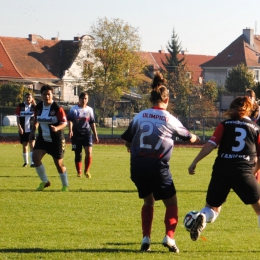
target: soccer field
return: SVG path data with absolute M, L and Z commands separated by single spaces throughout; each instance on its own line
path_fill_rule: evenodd
M 199 152 L 199 148 L 189 148 L 179 147 L 174 149 L 171 161 L 171 170 L 177 191 L 179 210 L 179 222 L 176 232 L 175 238 L 180 251 L 178 255 L 167 251 L 161 244 L 163 238 L 165 234 L 164 223 L 164 216 L 165 208 L 161 201 L 156 202 L 151 241 L 151 253 L 143 253 L 139 252 L 141 240 L 140 210 L 142 202 L 138 197 L 135 187 L 129 177 L 129 155 L 123 145 L 94 145 L 93 150 L 93 161 L 91 171 L 92 179 L 77 178 L 74 166 L 74 155 L 67 144 L 64 162 L 67 168 L 69 176 L 70 192 L 66 193 L 61 193 L 61 181 L 50 156 L 46 155 L 43 161 L 52 186 L 41 192 L 34 191 L 40 182 L 34 168 L 21 168 L 23 163 L 21 154 L 22 148 L 20 144 L 0 144 L 1 153 L 0 174 L 0 196 L 1 202 L 0 225 L 0 259 L 137 259 L 210 259 L 260 259 L 260 230 L 257 226 L 257 218 L 251 207 L 244 205 L 232 191 L 218 218 L 213 224 L 209 224 L 203 233 L 206 240 L 200 239 L 196 242 L 191 241 L 189 234 L 182 225 L 183 218 L 188 211 L 201 209 L 204 205 L 207 187 L 210 177 L 212 165 L 216 154 L 216 150 L 198 165 L 196 175 L 192 176 L 188 174 L 187 168 L 195 156 Z

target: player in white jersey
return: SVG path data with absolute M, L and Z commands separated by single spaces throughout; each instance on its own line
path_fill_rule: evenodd
M 164 223 L 165 223 L 166 233 L 162 243 L 166 247 L 172 252 L 178 253 L 179 249 L 176 245 L 174 237 L 175 230 L 178 222 L 178 212 L 176 191 L 169 168 L 169 162 L 174 144 L 173 140 L 173 136 L 177 136 L 182 139 L 191 142 L 195 142 L 200 140 L 198 136 L 192 134 L 183 126 L 181 122 L 166 110 L 169 100 L 169 91 L 165 86 L 166 80 L 164 80 L 161 74 L 156 73 L 153 81 L 150 100 L 153 106 L 143 111 L 136 115 L 126 131 L 120 136 L 125 140 L 125 144 L 128 150 L 131 154 L 131 179 L 135 184 L 139 194 L 139 198 L 143 199 L 144 203 L 141 210 L 142 229 L 143 237 L 141 245 L 141 251 L 150 251 L 151 238 L 151 232 L 154 208 L 154 204 L 156 200 L 162 200 L 166 208 Z
M 75 153 L 75 165 L 77 172 L 77 176 L 81 178 L 82 172 L 82 147 L 84 148 L 85 152 L 84 169 L 84 173 L 87 178 L 91 178 L 90 168 L 92 161 L 92 132 L 93 132 L 95 140 L 98 144 L 99 141 L 97 133 L 96 128 L 93 110 L 91 107 L 87 106 L 88 100 L 88 92 L 82 92 L 79 96 L 79 103 L 71 108 L 68 114 L 69 128 L 69 136 L 71 139 L 72 145 L 72 149 Z
M 35 142 L 36 137 L 32 136 L 31 140 L 29 140 L 29 136 L 31 131 L 31 125 L 34 118 L 34 108 L 36 104 L 33 98 L 31 93 L 26 93 L 24 102 L 19 104 L 16 109 L 15 114 L 17 118 L 17 124 L 20 142 L 22 144 L 22 148 L 23 158 L 24 162 L 23 167 L 27 167 L 29 163 L 28 155 L 29 149 L 30 151 L 30 163 L 31 167 L 34 167 L 34 163 L 32 159 L 32 153 Z
M 41 89 L 41 96 L 43 101 L 40 102 L 36 105 L 34 113 L 35 116 L 33 128 L 31 132 L 31 135 L 35 133 L 37 124 L 39 124 L 38 128 L 39 132 L 34 148 L 33 153 L 33 158 L 35 166 L 36 171 L 42 182 L 36 190 L 41 191 L 50 185 L 44 166 L 42 162 L 42 159 L 46 153 L 50 154 L 53 158 L 55 165 L 60 177 L 62 184 L 62 191 L 68 191 L 68 177 L 66 168 L 63 163 L 63 159 L 65 148 L 65 140 L 64 136 L 63 131 L 67 124 L 67 120 L 66 115 L 62 107 L 59 106 L 53 99 L 53 88 L 48 85 L 44 85 Z

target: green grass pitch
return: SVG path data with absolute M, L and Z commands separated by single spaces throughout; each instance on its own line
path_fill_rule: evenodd
M 198 165 L 196 175 L 189 176 L 187 169 L 192 160 L 199 151 L 199 148 L 193 148 L 175 147 L 171 160 L 171 170 L 177 190 L 179 213 L 179 222 L 176 232 L 175 239 L 181 253 L 177 255 L 169 252 L 160 244 L 165 234 L 164 221 L 164 215 L 165 209 L 161 201 L 156 202 L 152 234 L 151 253 L 139 253 L 141 239 L 140 210 L 142 202 L 138 197 L 135 187 L 129 178 L 129 155 L 123 145 L 94 145 L 93 150 L 93 161 L 91 169 L 92 179 L 77 178 L 74 166 L 74 155 L 68 144 L 64 160 L 69 175 L 70 193 L 60 193 L 61 183 L 57 172 L 50 156 L 46 155 L 43 161 L 52 185 L 42 192 L 34 191 L 40 182 L 34 168 L 22 168 L 22 148 L 20 144 L 1 144 L 0 145 L 1 154 L 0 174 L 0 259 L 119 259 L 154 259 L 158 260 L 175 259 L 260 259 L 260 230 L 257 226 L 257 218 L 251 207 L 244 205 L 232 191 L 217 220 L 213 224 L 208 224 L 203 234 L 207 241 L 200 239 L 196 242 L 191 241 L 189 234 L 182 225 L 183 218 L 188 211 L 201 209 L 204 205 L 206 192 L 216 151 L 214 151 Z

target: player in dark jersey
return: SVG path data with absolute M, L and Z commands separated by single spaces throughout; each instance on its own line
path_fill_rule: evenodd
M 258 222 L 260 227 L 260 187 L 254 175 L 259 168 L 260 163 L 255 161 L 260 157 L 260 130 L 257 124 L 250 119 L 253 107 L 249 99 L 246 95 L 245 97 L 238 97 L 232 101 L 229 109 L 226 114 L 229 118 L 218 125 L 213 135 L 210 139 L 203 147 L 188 169 L 189 174 L 195 174 L 195 170 L 197 163 L 210 153 L 214 149 L 218 146 L 218 154 L 215 161 L 210 182 L 208 188 L 206 199 L 206 204 L 204 208 L 200 210 L 200 214 L 191 228 L 190 235 L 192 240 L 196 241 L 205 227 L 207 223 L 214 222 L 219 215 L 222 205 L 225 201 L 231 189 L 234 191 L 245 204 L 251 204 L 258 217 Z
M 131 154 L 131 179 L 135 184 L 139 194 L 139 198 L 143 199 L 144 203 L 141 210 L 141 215 L 143 239 L 141 245 L 141 251 L 150 251 L 150 240 L 155 200 L 162 200 L 166 208 L 165 218 L 164 220 L 166 231 L 166 235 L 161 243 L 172 252 L 178 253 L 179 251 L 174 239 L 174 235 L 178 220 L 177 196 L 175 188 L 169 168 L 169 161 L 171 157 L 173 146 L 173 136 L 177 136 L 182 139 L 192 142 L 199 141 L 199 137 L 191 133 L 183 126 L 179 120 L 172 115 L 166 110 L 169 100 L 169 91 L 165 86 L 166 81 L 160 73 L 156 73 L 153 80 L 150 100 L 153 107 L 142 111 L 134 117 L 127 130 L 120 136 L 125 140 L 125 144 L 128 150 Z
M 59 106 L 53 99 L 53 89 L 50 85 L 45 85 L 41 87 L 41 96 L 43 101 L 40 102 L 36 105 L 34 113 L 35 118 L 33 128 L 31 134 L 35 133 L 37 124 L 39 124 L 38 131 L 38 137 L 37 137 L 33 152 L 33 158 L 35 166 L 36 171 L 42 182 L 36 190 L 41 191 L 47 187 L 51 185 L 46 174 L 44 165 L 42 164 L 42 160 L 43 156 L 47 153 L 51 155 L 53 159 L 61 180 L 62 184 L 62 191 L 68 191 L 68 177 L 67 173 L 66 168 L 63 163 L 63 158 L 65 147 L 65 140 L 64 136 L 63 131 L 67 124 L 67 120 L 66 115 L 62 107 Z
M 91 178 L 90 168 L 92 161 L 92 134 L 91 129 L 93 132 L 96 143 L 100 142 L 99 141 L 97 133 L 96 128 L 93 110 L 91 107 L 87 106 L 88 100 L 88 92 L 81 92 L 79 98 L 79 103 L 71 108 L 68 114 L 69 128 L 69 136 L 71 139 L 72 145 L 72 149 L 75 153 L 75 164 L 77 172 L 77 176 L 81 178 L 82 172 L 82 147 L 84 147 L 85 153 L 85 158 L 84 162 L 85 166 L 84 169 L 84 173 L 87 178 Z
M 250 100 L 253 105 L 253 109 L 252 113 L 250 117 L 252 121 L 259 125 L 260 115 L 260 108 L 256 100 L 256 95 L 254 91 L 250 89 L 246 89 L 246 96 L 248 96 Z M 260 180 L 260 171 L 259 171 L 257 172 L 256 172 L 255 176 L 259 184 Z
M 30 163 L 31 167 L 34 167 L 34 163 L 32 159 L 32 153 L 35 142 L 36 137 L 34 136 L 31 137 L 31 140 L 29 140 L 29 136 L 31 131 L 31 127 L 34 117 L 34 108 L 36 104 L 33 98 L 31 93 L 26 93 L 24 102 L 19 104 L 16 109 L 15 114 L 17 118 L 17 124 L 20 141 L 22 145 L 22 153 L 24 162 L 23 167 L 27 167 L 29 163 L 28 154 L 29 149 L 30 151 Z

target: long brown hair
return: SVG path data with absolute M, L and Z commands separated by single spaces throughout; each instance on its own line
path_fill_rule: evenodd
M 236 98 L 232 101 L 228 110 L 225 114 L 227 116 L 232 119 L 240 119 L 246 116 L 251 116 L 253 106 L 248 96 L 243 96 L 245 97 L 238 97 Z
M 150 100 L 152 104 L 156 104 L 164 100 L 169 97 L 169 91 L 165 86 L 167 82 L 166 80 L 160 72 L 156 72 L 154 76 L 153 81 L 151 85 L 152 91 L 151 89 L 151 93 Z

